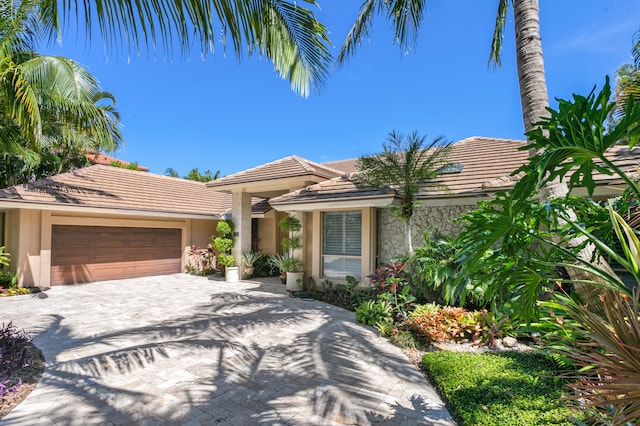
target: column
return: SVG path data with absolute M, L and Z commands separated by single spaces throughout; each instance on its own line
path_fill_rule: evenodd
M 251 222 L 251 194 L 243 191 L 234 191 L 232 194 L 232 217 L 235 227 L 234 235 L 235 243 L 232 252 L 236 264 L 239 268 L 239 276 L 243 278 L 245 266 L 242 262 L 242 253 L 251 250 L 251 245 L 252 237 L 251 233 L 252 229 Z

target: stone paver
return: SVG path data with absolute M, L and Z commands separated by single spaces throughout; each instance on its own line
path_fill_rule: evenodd
M 1 318 L 29 331 L 46 358 L 46 371 L 36 389 L 0 423 L 4 425 L 161 425 L 174 424 L 197 425 L 221 424 L 230 425 L 264 424 L 275 425 L 416 425 L 450 425 L 454 423 L 439 397 L 425 379 L 399 350 L 371 329 L 357 324 L 353 313 L 324 303 L 290 298 L 280 283 L 244 282 L 232 284 L 184 274 L 105 282 L 53 288 L 45 293 L 0 299 Z

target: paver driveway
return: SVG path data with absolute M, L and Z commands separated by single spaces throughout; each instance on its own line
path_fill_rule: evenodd
M 377 336 L 375 331 L 355 323 L 354 314 L 339 308 L 319 302 L 290 298 L 281 284 L 244 282 L 233 284 L 182 274 L 58 287 L 40 294 L 0 299 L 1 321 L 13 320 L 15 324 L 30 331 L 46 359 L 46 368 L 42 380 L 32 394 L 1 421 L 1 425 L 50 424 L 62 425 L 113 424 L 285 424 L 290 425 L 324 424 L 447 425 L 454 424 L 440 399 L 424 378 L 397 348 Z

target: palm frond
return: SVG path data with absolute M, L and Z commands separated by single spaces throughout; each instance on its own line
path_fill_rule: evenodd
M 492 38 L 491 49 L 489 60 L 489 65 L 495 67 L 501 67 L 501 54 L 504 35 L 504 31 L 510 0 L 499 0 L 493 36 Z
M 74 0 L 40 0 L 40 18 L 51 36 L 59 36 L 65 28 L 72 26 L 69 21 L 75 16 L 75 26 L 85 20 L 86 32 L 90 38 L 95 17 L 100 34 L 110 49 L 128 48 L 129 54 L 140 55 L 140 49 L 146 46 L 148 54 L 161 50 L 170 55 L 175 42 L 179 44 L 184 56 L 188 53 L 194 41 L 199 41 L 201 54 L 204 58 L 215 51 L 215 44 L 218 39 L 226 49 L 227 37 L 231 39 L 234 51 L 240 59 L 245 45 L 248 53 L 257 52 L 272 61 L 277 73 L 291 82 L 291 87 L 296 92 L 308 97 L 310 87 L 321 90 L 327 77 L 332 61 L 329 49 L 330 42 L 327 29 L 317 20 L 312 10 L 289 0 L 192 0 L 186 1 L 158 0 L 139 1 L 129 0 L 97 0 L 93 2 Z M 318 6 L 316 0 L 303 0 L 309 5 Z
M 337 63 L 341 65 L 350 57 L 354 55 L 363 38 L 368 37 L 368 32 L 371 27 L 373 18 L 376 8 L 380 8 L 383 3 L 379 0 L 366 0 L 361 6 L 360 11 L 353 26 L 351 28 L 344 41 L 337 59 Z

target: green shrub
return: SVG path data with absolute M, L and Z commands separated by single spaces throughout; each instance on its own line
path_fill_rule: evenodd
M 393 322 L 393 313 L 392 306 L 387 302 L 383 300 L 367 300 L 355 309 L 356 321 L 366 325 L 374 326 L 378 323 L 383 324 Z
M 493 354 L 480 354 L 441 351 L 428 353 L 423 358 L 423 369 L 433 379 L 442 395 L 449 404 L 449 409 L 460 424 L 489 426 L 494 425 L 526 426 L 545 425 L 572 425 L 571 418 L 584 419 L 585 413 L 571 406 L 561 398 L 566 396 L 564 389 L 566 381 L 557 378 L 554 363 L 541 355 L 532 353 L 504 352 Z

